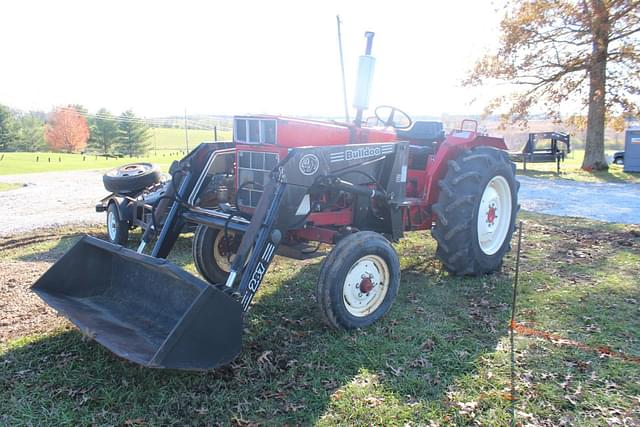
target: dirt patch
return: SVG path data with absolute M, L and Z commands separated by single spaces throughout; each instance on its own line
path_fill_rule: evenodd
M 54 328 L 67 322 L 28 289 L 50 266 L 50 263 L 40 262 L 0 261 L 0 270 L 3 274 L 0 278 L 0 344 L 14 339 L 36 333 L 50 332 Z

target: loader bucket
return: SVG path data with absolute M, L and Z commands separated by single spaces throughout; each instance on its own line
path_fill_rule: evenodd
M 240 303 L 221 291 L 165 260 L 139 254 L 131 250 L 85 235 L 30 288 L 48 304 L 71 320 L 83 333 L 94 339 L 120 357 L 148 367 L 194 370 L 206 370 L 232 361 L 241 350 L 243 313 Z

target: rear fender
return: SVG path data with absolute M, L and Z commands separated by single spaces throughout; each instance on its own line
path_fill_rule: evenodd
M 114 198 L 110 200 L 108 205 L 115 204 L 118 214 L 120 220 L 131 221 L 133 217 L 132 206 L 131 208 L 131 203 L 128 199 L 124 198 L 120 201 Z
M 427 205 L 429 206 L 437 201 L 439 194 L 438 182 L 446 175 L 448 167 L 448 162 L 457 158 L 460 153 L 466 150 L 481 146 L 485 146 L 492 147 L 503 150 L 508 150 L 503 138 L 480 135 L 475 132 L 469 131 L 452 131 L 440 145 L 436 154 L 429 157 L 427 171 L 426 191 Z

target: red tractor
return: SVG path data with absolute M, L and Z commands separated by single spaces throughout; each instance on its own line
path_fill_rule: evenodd
M 172 179 L 163 186 L 151 205 L 129 197 L 118 209 L 146 207 L 150 220 L 138 252 L 86 236 L 32 286 L 43 299 L 116 354 L 145 366 L 187 369 L 209 369 L 232 360 L 241 351 L 242 319 L 276 254 L 301 259 L 313 256 L 318 244 L 334 245 L 320 269 L 316 292 L 323 319 L 332 327 L 349 329 L 369 326 L 388 312 L 400 287 L 400 263 L 392 244 L 407 232 L 430 229 L 437 242 L 436 254 L 450 274 L 477 275 L 497 270 L 510 246 L 517 210 L 518 183 L 503 140 L 478 133 L 476 122 L 469 121 L 445 135 L 440 122 L 415 121 L 396 107 L 378 107 L 369 127 L 363 123 L 361 107 L 354 123 L 260 115 L 235 117 L 233 142 L 202 144 L 171 168 Z M 164 260 L 185 226 L 196 224 L 192 254 L 203 281 Z M 145 243 L 155 241 L 150 255 L 142 254 Z M 361 62 L 361 74 L 371 74 Z M 366 106 L 366 100 L 355 105 Z

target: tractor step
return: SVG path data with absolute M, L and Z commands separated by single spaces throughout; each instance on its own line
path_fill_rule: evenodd
M 294 246 L 280 245 L 276 253 L 281 256 L 293 259 L 300 260 L 306 260 L 324 256 L 326 255 L 326 250 L 318 250 L 318 245 L 316 244 L 301 243 Z

